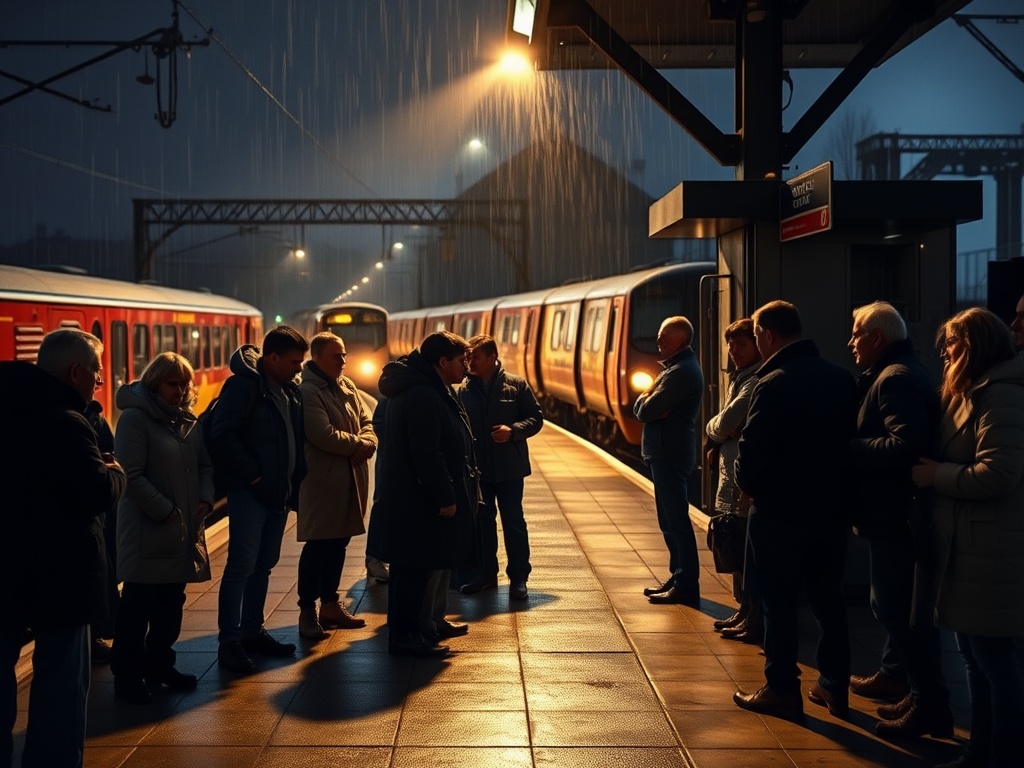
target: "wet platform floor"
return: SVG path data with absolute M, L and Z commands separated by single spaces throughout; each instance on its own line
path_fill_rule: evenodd
M 362 536 L 352 541 L 341 585 L 352 611 L 368 621 L 365 629 L 334 631 L 317 645 L 298 638 L 295 584 L 300 547 L 290 526 L 271 583 L 266 626 L 277 638 L 299 644 L 295 659 L 257 659 L 258 673 L 244 678 L 221 671 L 216 664 L 217 592 L 227 547 L 214 552 L 214 581 L 189 587 L 177 667 L 200 677 L 198 690 L 189 694 L 157 693 L 152 704 L 140 707 L 116 700 L 108 668 L 94 667 L 85 765 L 90 768 L 178 766 L 288 768 L 469 768 L 605 768 L 760 768 L 764 766 L 922 766 L 954 758 L 960 744 L 926 739 L 894 744 L 873 735 L 877 703 L 852 695 L 850 721 L 840 721 L 808 702 L 802 724 L 739 710 L 730 700 L 737 687 L 752 691 L 762 684 L 763 656 L 759 647 L 719 638 L 711 622 L 735 611 L 730 579 L 714 573 L 696 512 L 702 564 L 702 609 L 650 605 L 640 592 L 664 577 L 668 559 L 655 517 L 651 483 L 550 425 L 530 442 L 535 474 L 527 479 L 525 504 L 534 564 L 528 603 L 509 602 L 504 575 L 498 589 L 471 596 L 450 593 L 450 618 L 471 622 L 469 635 L 448 641 L 455 654 L 444 660 L 399 659 L 386 654 L 386 586 L 366 582 Z M 868 674 L 876 669 L 881 635 L 866 606 L 849 607 L 855 673 Z M 965 737 L 967 697 L 961 662 L 946 637 L 945 663 L 956 707 L 958 741 Z M 801 652 L 804 693 L 814 684 L 813 619 L 806 613 Z M 28 689 L 22 689 L 17 733 L 24 733 Z

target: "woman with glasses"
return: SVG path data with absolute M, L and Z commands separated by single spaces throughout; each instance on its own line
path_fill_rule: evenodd
M 971 702 L 971 737 L 965 753 L 947 768 L 1003 768 L 1024 766 L 1024 671 L 1015 649 L 1015 639 L 1024 635 L 1024 356 L 1017 355 L 1010 329 L 987 309 L 970 308 L 948 319 L 939 330 L 938 344 L 945 353 L 941 394 L 943 413 L 939 433 L 938 461 L 922 458 L 912 473 L 917 487 L 935 487 L 936 497 L 932 521 L 936 554 L 934 583 L 936 617 L 940 626 L 956 633 L 957 646 L 965 662 Z
M 117 576 L 124 583 L 116 620 L 111 669 L 115 677 L 115 694 L 126 701 L 141 704 L 151 701 L 151 692 L 163 684 L 174 690 L 194 690 L 198 682 L 195 675 L 180 673 L 175 667 L 176 654 L 172 647 L 180 634 L 186 583 L 210 580 L 210 568 L 203 524 L 214 502 L 213 469 L 192 409 L 196 395 L 193 369 L 187 359 L 170 351 L 158 355 L 145 369 L 140 380 L 117 390 L 116 405 L 122 410 L 115 436 L 115 454 L 125 469 L 129 481 L 117 513 Z

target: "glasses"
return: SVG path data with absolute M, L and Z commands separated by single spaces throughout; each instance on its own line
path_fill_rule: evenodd
M 872 332 L 870 329 L 860 329 L 862 330 L 854 331 L 851 335 L 851 340 L 856 340 Z

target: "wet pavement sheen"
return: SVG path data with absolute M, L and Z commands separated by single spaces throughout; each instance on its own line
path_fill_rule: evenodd
M 178 656 L 178 669 L 199 675 L 199 690 L 185 695 L 159 690 L 149 706 L 130 705 L 115 699 L 109 669 L 94 667 L 85 764 L 88 768 L 180 766 L 226 767 L 481 768 L 760 768 L 764 766 L 922 766 L 954 758 L 961 745 L 927 739 L 889 744 L 873 735 L 876 703 L 851 695 L 851 718 L 845 723 L 805 700 L 805 721 L 795 723 L 740 710 L 730 700 L 737 687 L 752 691 L 763 683 L 761 648 L 721 639 L 710 625 L 735 611 L 730 578 L 715 574 L 700 528 L 702 608 L 650 605 L 641 590 L 664 579 L 668 557 L 656 521 L 650 483 L 550 424 L 530 442 L 535 474 L 527 479 L 525 504 L 534 566 L 528 602 L 509 602 L 504 574 L 497 589 L 470 596 L 450 593 L 450 619 L 471 622 L 469 635 L 447 641 L 454 653 L 444 661 L 398 658 L 387 655 L 385 618 L 387 586 L 366 582 L 362 536 L 352 541 L 342 580 L 343 594 L 353 613 L 367 620 L 365 629 L 331 630 L 329 639 L 314 644 L 298 637 L 295 583 L 299 551 L 291 522 L 271 583 L 266 626 L 277 639 L 299 644 L 295 659 L 256 659 L 258 673 L 244 678 L 221 671 L 216 664 L 217 590 L 226 555 L 224 545 L 214 552 L 214 581 L 190 586 Z M 875 670 L 882 636 L 866 605 L 849 607 L 855 673 L 868 674 Z M 967 696 L 960 662 L 947 636 L 945 660 L 956 707 L 958 741 L 965 737 Z M 815 682 L 812 617 L 806 613 L 801 654 L 804 694 Z M 16 734 L 24 735 L 28 689 L 22 689 Z

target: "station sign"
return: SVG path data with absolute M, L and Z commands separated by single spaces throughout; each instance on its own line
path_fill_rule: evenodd
M 781 187 L 780 200 L 780 242 L 785 242 L 832 229 L 831 193 L 833 173 L 833 161 L 827 162 L 788 181 Z

